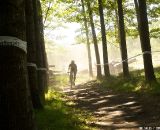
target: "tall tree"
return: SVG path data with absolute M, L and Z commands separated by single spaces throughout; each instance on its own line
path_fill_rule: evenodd
M 31 93 L 32 101 L 34 108 L 42 108 L 42 104 L 40 100 L 39 94 L 38 83 L 37 73 L 36 56 L 36 46 L 35 37 L 34 18 L 33 7 L 32 0 L 25 0 L 25 8 L 26 24 L 26 33 L 27 49 L 28 54 L 27 52 L 28 71 L 29 83 Z
M 125 31 L 124 22 L 123 8 L 122 4 L 122 0 L 117 0 L 118 9 L 119 23 L 119 29 L 120 43 L 121 55 L 123 63 L 122 62 L 123 69 L 123 73 L 124 77 L 128 77 L 129 75 L 128 60 L 127 61 L 128 57 L 127 54 L 126 39 Z
M 23 42 L 26 40 L 25 23 L 25 1 L 23 0 L 13 0 L 15 1 L 9 0 L 1 0 L 0 3 L 0 114 L 2 121 L 1 119 L 0 128 L 2 130 L 21 130 L 19 129 L 28 130 L 36 130 L 36 128 L 34 122 L 33 110 L 31 101 L 30 97 L 30 93 L 28 85 L 27 72 L 27 67 L 26 42 Z
M 100 21 L 101 27 L 102 42 L 103 52 L 103 57 L 104 69 L 104 73 L 106 77 L 110 76 L 109 66 L 108 61 L 108 55 L 107 46 L 106 33 L 105 28 L 106 30 L 104 20 L 103 8 L 103 5 L 102 0 L 98 0 L 99 8 Z
M 87 5 L 89 13 L 90 24 L 91 26 L 93 40 L 95 52 L 97 64 L 97 78 L 101 78 L 102 76 L 101 70 L 101 66 L 99 52 L 97 40 L 96 31 L 95 33 L 95 28 L 93 20 L 93 13 L 90 5 L 90 1 L 88 0 L 87 1 Z
M 44 33 L 44 27 L 43 20 L 42 9 L 40 0 L 38 0 L 38 4 L 39 16 L 39 25 L 40 29 L 39 32 L 40 30 L 39 35 L 41 43 L 42 55 L 43 62 L 42 65 L 44 69 L 43 68 L 44 80 L 44 92 L 47 92 L 48 88 L 48 65 L 47 56 L 45 48 Z
M 32 0 L 33 4 L 34 14 L 35 32 L 35 37 L 37 52 L 36 50 L 37 63 L 38 79 L 38 83 L 39 91 L 42 103 L 43 101 L 44 103 L 45 97 L 45 89 L 47 84 L 46 83 L 47 80 L 46 69 L 47 71 L 46 66 L 46 61 L 45 57 L 46 57 L 44 42 L 43 30 L 43 26 L 42 15 L 40 1 L 38 0 Z
M 138 26 L 138 30 L 140 35 L 140 20 L 139 7 L 138 0 L 134 0 L 135 7 L 137 20 Z M 141 37 L 140 38 L 141 40 Z
M 86 13 L 85 9 L 84 0 L 81 0 L 82 7 L 84 19 L 84 24 L 86 33 L 87 43 L 87 50 L 88 54 L 89 68 L 89 73 L 90 77 L 93 77 L 92 62 L 91 55 L 90 43 L 89 40 L 89 33 L 87 21 Z
M 151 48 L 150 41 L 149 30 L 147 14 L 146 1 L 147 0 L 138 0 L 138 3 L 135 3 L 137 7 L 138 12 L 137 13 L 137 17 L 138 21 L 137 19 L 139 25 L 139 29 L 141 44 L 142 52 L 144 53 L 143 56 L 144 65 L 145 75 L 145 79 L 148 81 L 155 81 L 156 79 L 154 73 L 154 71 L 152 61 Z

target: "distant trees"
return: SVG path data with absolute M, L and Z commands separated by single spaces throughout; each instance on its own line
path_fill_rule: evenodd
M 97 65 L 97 78 L 101 78 L 102 77 L 101 66 L 100 58 L 98 46 L 97 38 L 96 34 L 95 27 L 93 20 L 93 16 L 92 9 L 90 3 L 90 2 L 91 1 L 87 0 L 87 4 L 89 15 L 90 22 L 92 33 L 93 41 L 94 45 L 95 53 L 97 63 L 96 67 Z
M 97 45 L 101 40 L 103 44 L 103 54 L 104 70 L 104 74 L 109 74 L 107 54 L 107 42 L 104 41 L 107 39 L 112 39 L 113 44 L 120 43 L 121 54 L 122 60 L 123 73 L 124 77 L 129 77 L 129 70 L 127 58 L 128 58 L 126 40 L 127 36 L 135 37 L 140 36 L 142 40 L 141 39 L 142 48 L 142 52 L 150 52 L 143 55 L 144 63 L 145 77 L 147 81 L 153 80 L 155 79 L 152 62 L 152 58 L 150 53 L 151 51 L 149 40 L 150 37 L 155 37 L 155 38 L 159 37 L 159 30 L 156 26 L 158 22 L 159 10 L 160 5 L 158 0 L 151 0 L 145 1 L 136 0 L 132 1 L 128 0 L 123 1 L 123 0 L 94 0 L 93 1 L 83 0 L 83 5 L 82 1 L 58 0 L 55 4 L 52 3 L 53 7 L 51 6 L 46 6 L 46 10 L 45 17 L 47 13 L 48 19 L 52 19 L 48 16 L 53 13 L 55 17 L 64 21 L 75 22 L 82 24 L 86 21 L 88 22 L 88 26 L 90 26 L 93 28 L 88 29 L 89 35 L 91 31 L 93 38 L 93 43 L 95 48 L 96 56 L 95 56 L 97 63 L 97 77 L 101 77 L 101 68 L 103 64 L 100 63 L 99 49 Z M 136 15 L 133 2 L 137 2 L 138 8 L 136 6 L 136 13 L 138 10 L 138 22 L 136 22 Z M 84 13 L 79 13 L 81 9 L 81 4 L 86 8 L 85 14 L 87 19 L 84 18 Z M 63 6 L 64 10 L 63 9 L 57 10 L 59 5 Z M 142 11 L 146 15 L 142 17 Z M 47 5 L 51 5 L 49 0 Z M 141 6 L 144 8 L 137 9 Z M 140 27 L 141 24 L 144 24 L 144 26 Z M 148 11 L 148 14 L 144 11 L 144 10 Z M 149 29 L 147 26 L 150 26 L 150 31 Z M 88 42 L 88 39 L 86 34 L 86 38 Z M 144 45 L 144 38 L 146 42 Z M 48 7 L 50 13 L 48 13 Z M 87 30 L 86 26 L 84 30 Z M 147 4 L 145 6 L 144 2 Z M 149 18 L 147 20 L 147 15 Z M 102 35 L 102 39 L 100 38 Z M 53 5 L 56 4 L 56 6 Z M 104 15 L 103 13 L 104 10 Z M 100 17 L 100 22 L 99 20 Z M 139 29 L 139 34 L 138 32 Z
M 107 47 L 106 32 L 105 24 L 104 19 L 103 8 L 103 4 L 102 0 L 98 0 L 99 10 L 100 19 L 101 31 L 102 41 L 103 53 L 103 57 L 104 71 L 105 76 L 108 77 L 110 76 L 109 66 L 108 61 L 108 56 Z
M 89 73 L 90 77 L 93 77 L 93 72 L 92 65 L 91 52 L 89 38 L 89 34 L 88 23 L 86 13 L 84 1 L 85 0 L 81 0 L 82 7 L 82 11 L 84 19 L 84 23 L 86 35 L 87 43 L 88 56 L 89 66 Z
M 122 60 L 123 62 L 122 61 L 123 69 L 123 73 L 124 77 L 128 77 L 129 75 L 128 60 L 127 60 L 128 58 L 127 53 L 126 38 L 124 23 L 124 18 L 123 11 L 122 0 L 117 0 L 118 10 L 118 16 L 119 16 L 118 18 L 119 22 L 118 20 L 119 24 L 118 22 L 119 28 L 119 34 L 120 44 L 121 54 Z

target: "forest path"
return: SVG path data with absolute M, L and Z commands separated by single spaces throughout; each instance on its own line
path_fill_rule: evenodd
M 121 93 L 115 92 L 109 89 L 101 87 L 97 82 L 93 81 L 75 86 L 75 88 L 69 91 L 63 91 L 67 94 L 68 98 L 76 104 L 75 107 L 84 110 L 86 110 L 91 113 L 95 117 L 95 121 L 94 122 L 90 122 L 89 125 L 97 127 L 98 130 L 117 130 L 115 129 L 122 130 L 126 130 L 124 129 L 133 130 L 138 130 L 143 126 L 159 126 L 160 128 L 160 96 L 150 96 L 133 93 Z

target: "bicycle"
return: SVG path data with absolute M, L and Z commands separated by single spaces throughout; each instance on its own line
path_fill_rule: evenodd
M 74 73 L 72 72 L 68 72 L 69 76 L 70 87 L 72 90 L 73 85 L 74 87 L 75 85 Z

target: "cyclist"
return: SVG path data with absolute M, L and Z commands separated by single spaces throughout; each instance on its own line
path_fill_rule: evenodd
M 73 59 L 69 65 L 68 70 L 68 71 L 70 74 L 70 79 L 72 74 L 73 74 L 73 79 L 74 77 L 73 81 L 75 82 L 77 71 L 77 66 L 74 61 Z M 72 80 L 71 78 L 70 80 Z M 75 84 L 74 83 L 74 85 L 75 85 Z

